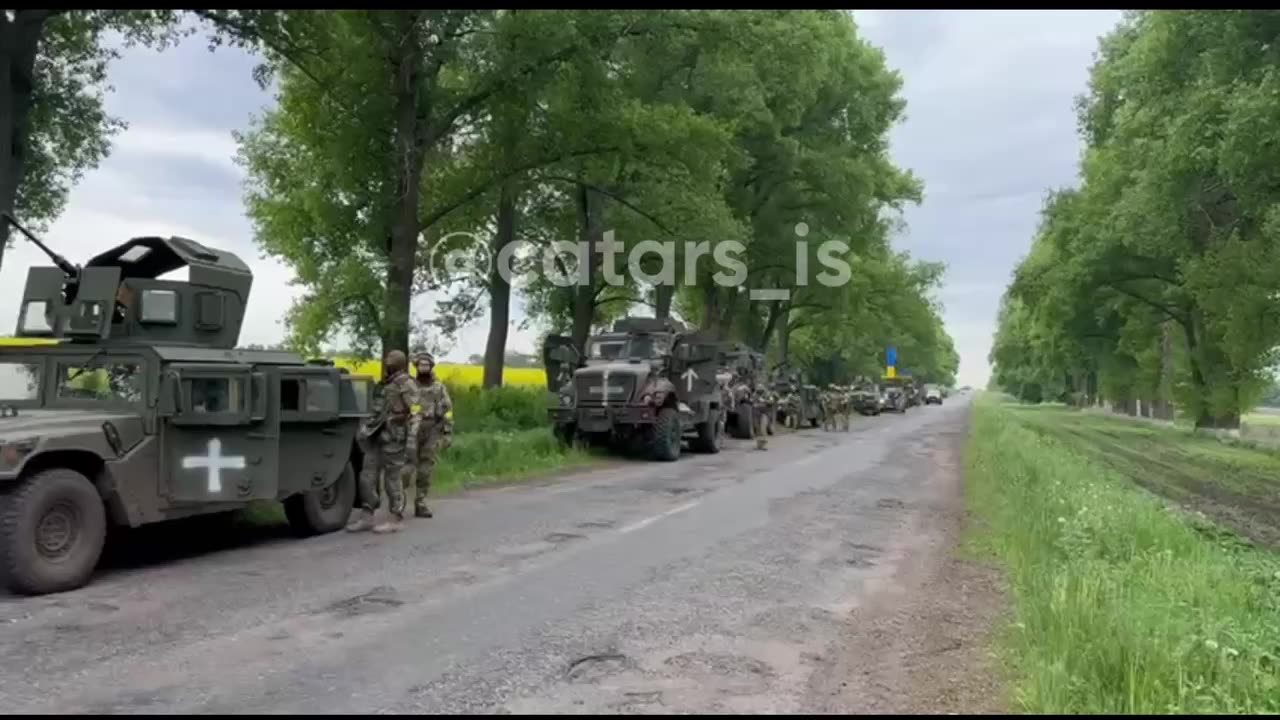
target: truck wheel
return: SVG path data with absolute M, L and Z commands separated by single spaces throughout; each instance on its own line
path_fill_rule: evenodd
M 676 409 L 667 407 L 660 410 L 655 423 L 651 431 L 650 444 L 650 452 L 655 459 L 665 461 L 673 461 L 679 458 L 680 453 L 682 432 L 680 426 L 680 418 Z
M 0 569 L 7 587 L 16 594 L 37 595 L 72 590 L 86 585 L 100 558 L 106 535 L 106 515 L 103 501 L 93 484 L 82 474 L 66 468 L 53 468 L 36 473 L 0 500 Z
M 565 425 L 556 425 L 554 428 L 554 434 L 564 448 L 568 448 L 574 446 L 576 431 L 575 426 L 571 424 Z
M 283 503 L 287 520 L 295 533 L 303 537 L 333 532 L 342 528 L 347 522 L 354 506 L 356 494 L 356 478 L 351 464 L 347 463 L 336 481 L 326 488 L 307 491 L 287 498 Z
M 734 414 L 734 427 L 733 434 L 735 438 L 750 440 L 754 438 L 754 428 L 752 423 L 750 413 L 753 412 L 749 409 L 746 411 L 740 410 Z
M 711 418 L 697 426 L 698 437 L 691 443 L 697 451 L 711 454 L 720 453 L 722 424 L 721 417 L 718 413 L 715 417 Z

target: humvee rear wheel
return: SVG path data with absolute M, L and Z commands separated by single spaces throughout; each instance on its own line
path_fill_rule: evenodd
M 283 502 L 287 520 L 296 534 L 306 536 L 329 533 L 344 527 L 350 516 L 356 497 L 356 478 L 351 464 L 347 463 L 336 481 L 325 488 L 309 491 L 289 497 Z
M 680 418 L 676 409 L 668 407 L 660 409 L 655 423 L 651 430 L 650 445 L 650 452 L 655 459 L 665 461 L 675 461 L 680 455 L 682 431 L 680 425 Z
M 34 474 L 0 500 L 0 569 L 7 587 L 13 592 L 34 595 L 74 590 L 87 584 L 102 552 L 106 534 L 106 515 L 103 501 L 93 484 L 82 474 L 66 468 L 53 468 Z

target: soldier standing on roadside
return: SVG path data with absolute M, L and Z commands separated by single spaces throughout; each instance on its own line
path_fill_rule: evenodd
M 426 503 L 427 496 L 438 449 L 450 446 L 453 427 L 453 416 L 451 399 L 445 385 L 434 376 L 435 358 L 429 353 L 423 352 L 415 355 L 420 411 L 416 464 L 415 517 L 431 518 L 432 514 Z
M 774 410 L 774 403 L 775 399 L 765 383 L 759 382 L 754 384 L 751 400 L 753 407 L 753 414 L 756 424 L 755 432 L 757 449 L 762 450 L 767 449 L 767 431 L 771 420 L 769 416 Z
M 403 351 L 393 350 L 387 353 L 384 363 L 383 378 L 374 402 L 374 413 L 359 430 L 358 437 L 366 451 L 359 480 L 360 498 L 363 506 L 359 514 L 347 527 L 347 531 L 358 532 L 371 529 L 380 534 L 398 531 L 403 520 L 404 504 L 404 490 L 414 469 L 411 458 L 416 458 L 419 418 L 414 410 L 418 402 L 418 385 L 407 373 L 407 357 Z M 374 527 L 373 520 L 377 507 L 380 480 L 389 500 L 390 518 Z

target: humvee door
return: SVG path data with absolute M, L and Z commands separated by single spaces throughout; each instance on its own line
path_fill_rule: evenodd
M 709 336 L 690 335 L 679 338 L 673 350 L 673 374 L 672 381 L 676 388 L 678 399 L 688 404 L 692 404 L 694 399 L 703 398 L 718 393 L 719 389 L 716 372 L 720 364 L 722 346 L 718 341 Z
M 278 493 L 279 407 L 279 379 L 264 372 L 254 372 L 250 365 L 210 364 L 181 364 L 169 366 L 162 380 L 160 411 L 166 421 L 162 425 L 162 476 L 167 496 L 174 502 L 207 502 L 275 499 Z
M 580 361 L 580 356 L 570 337 L 558 335 L 552 335 L 546 339 L 543 350 L 543 358 L 548 391 L 557 392 L 571 381 L 573 373 Z

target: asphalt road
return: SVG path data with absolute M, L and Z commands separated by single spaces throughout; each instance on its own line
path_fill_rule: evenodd
M 811 707 L 816 679 L 836 665 L 840 634 L 852 610 L 871 600 L 913 556 L 909 550 L 922 532 L 919 512 L 954 499 L 954 456 L 966 430 L 968 402 L 955 396 L 943 406 L 912 408 L 907 414 L 855 419 L 848 434 L 810 430 L 774 437 L 767 452 L 736 440 L 717 456 L 685 453 L 677 463 L 629 461 L 536 483 L 476 491 L 434 501 L 435 519 L 414 521 L 395 536 L 335 534 L 303 541 L 279 538 L 241 542 L 235 548 L 185 553 L 116 562 L 83 590 L 39 598 L 0 597 L 0 707 L 9 713 L 740 712 L 797 712 Z

